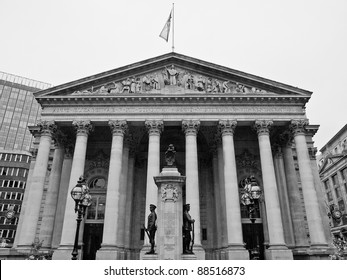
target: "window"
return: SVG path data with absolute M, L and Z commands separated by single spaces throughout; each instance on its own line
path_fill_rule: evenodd
M 343 200 L 339 200 L 338 202 L 338 206 L 339 210 L 343 212 L 344 210 L 345 212 L 345 205 Z
M 333 199 L 331 191 L 328 191 L 327 193 L 327 197 L 328 201 L 332 201 Z

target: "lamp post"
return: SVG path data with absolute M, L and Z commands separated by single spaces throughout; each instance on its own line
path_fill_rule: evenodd
M 262 191 L 255 178 L 253 175 L 251 175 L 240 182 L 241 186 L 242 186 L 244 191 L 241 197 L 241 203 L 246 206 L 247 206 L 248 215 L 251 222 L 251 243 L 252 243 L 250 251 L 251 259 L 256 260 L 258 260 L 260 255 L 259 248 L 257 242 L 258 241 L 254 242 L 255 229 L 254 231 L 256 217 L 255 214 L 256 209 L 255 206 L 255 202 L 260 199 L 262 192 Z
M 78 250 L 78 246 L 79 230 L 81 222 L 86 210 L 86 208 L 90 206 L 91 204 L 92 199 L 90 194 L 89 193 L 89 189 L 85 183 L 85 179 L 81 176 L 78 181 L 76 185 L 71 191 L 71 197 L 74 199 L 75 203 L 75 213 L 77 212 L 78 213 L 76 221 L 77 221 L 76 235 L 75 236 L 74 247 L 72 253 L 72 260 L 77 260 Z

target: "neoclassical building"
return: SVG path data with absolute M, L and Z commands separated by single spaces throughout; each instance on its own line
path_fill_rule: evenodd
M 257 249 L 260 259 L 323 259 L 328 257 L 331 239 L 321 191 L 312 138 L 319 126 L 309 124 L 305 112 L 305 107 L 312 93 L 305 90 L 179 54 L 173 52 L 38 92 L 34 95 L 42 107 L 41 122 L 30 128 L 36 140 L 37 154 L 32 161 L 17 233 L 13 249 L 19 253 L 27 253 L 35 239 L 42 241 L 42 250 L 53 252 L 53 259 L 70 259 L 76 232 L 75 204 L 69 193 L 83 174 L 93 199 L 81 225 L 79 240 L 79 259 L 142 259 L 150 245 L 144 231 L 150 204 L 158 205 L 160 197 L 154 179 L 165 165 L 165 152 L 170 144 L 174 145 L 176 152 L 175 164 L 179 173 L 186 178 L 180 195 L 183 202 L 191 205 L 190 215 L 194 218 L 194 255 L 196 259 L 249 259 L 253 255 L 248 252 Z M 262 190 L 262 195 L 255 203 L 251 220 L 249 209 L 240 202 L 244 189 L 240 183 L 251 175 Z M 176 233 L 182 235 L 180 225 Z M 160 239 L 157 235 L 157 246 Z

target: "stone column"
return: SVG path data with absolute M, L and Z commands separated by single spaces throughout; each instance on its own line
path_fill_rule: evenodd
M 221 134 L 223 147 L 224 169 L 224 181 L 225 195 L 222 204 L 225 200 L 226 208 L 227 241 L 228 241 L 226 252 L 226 258 L 239 260 L 242 259 L 249 259 L 249 252 L 244 248 L 243 241 L 241 217 L 239 194 L 238 185 L 236 165 L 234 142 L 233 136 L 237 123 L 235 120 L 221 120 L 219 123 L 219 127 Z
M 75 208 L 75 203 L 70 194 L 71 190 L 75 187 L 80 176 L 84 175 L 85 162 L 87 146 L 88 136 L 91 131 L 92 131 L 93 127 L 90 121 L 77 120 L 72 123 L 76 130 L 76 139 L 74 152 L 69 183 L 69 186 L 67 194 L 66 203 L 62 233 L 60 245 L 58 249 L 53 253 L 53 260 L 65 260 L 71 258 L 71 253 L 73 248 L 76 230 L 76 221 L 77 215 L 74 210 Z
M 308 242 L 305 223 L 303 210 L 300 192 L 298 186 L 298 179 L 296 173 L 294 160 L 293 155 L 291 138 L 287 138 L 291 136 L 287 132 L 285 136 L 282 137 L 287 137 L 286 141 L 282 147 L 284 163 L 284 166 L 286 177 L 287 188 L 293 226 L 295 243 L 295 247 L 292 251 L 296 254 L 305 253 L 308 247 Z
M 72 163 L 73 153 L 74 147 L 72 143 L 68 143 L 70 144 L 65 145 L 65 151 L 63 164 L 61 174 L 60 186 L 59 187 L 58 202 L 55 216 L 52 243 L 52 248 L 58 248 L 61 240 L 62 230 L 63 225 L 66 206 L 66 200 L 72 198 L 68 194 L 68 190 L 70 178 Z
M 196 255 L 197 259 L 205 259 L 205 253 L 202 247 L 201 242 L 200 208 L 199 186 L 198 165 L 197 142 L 197 135 L 200 125 L 200 121 L 196 120 L 184 120 L 182 123 L 182 128 L 186 136 L 186 156 L 185 160 L 186 164 L 186 199 L 185 203 L 189 203 L 191 205 L 191 209 L 190 213 L 192 218 L 195 219 L 194 228 L 195 232 L 194 245 L 194 252 Z
M 281 147 L 276 145 L 274 152 L 274 163 L 275 171 L 277 182 L 282 218 L 284 230 L 284 236 L 286 245 L 290 248 L 294 248 L 295 244 L 293 226 L 292 221 L 289 202 L 288 195 L 286 179 L 286 175 L 284 167 L 283 154 Z
M 146 190 L 145 218 L 144 224 L 147 226 L 147 218 L 150 213 L 149 206 L 151 204 L 157 205 L 158 193 L 158 189 L 154 181 L 154 177 L 159 175 L 160 171 L 160 136 L 164 128 L 163 121 L 159 120 L 147 120 L 145 123 L 149 136 L 148 153 L 147 173 Z M 141 251 L 141 254 L 145 252 L 150 250 L 150 246 L 148 238 L 145 236 L 144 242 L 144 246 Z
M 110 120 L 109 123 L 112 133 L 112 142 L 107 189 L 104 224 L 103 233 L 103 238 L 100 250 L 97 252 L 96 259 L 102 260 L 111 259 L 122 259 L 122 253 L 124 249 L 123 239 L 120 233 L 122 228 L 124 228 L 124 222 L 122 225 L 121 220 L 125 218 L 121 216 L 121 211 L 125 210 L 120 208 L 121 199 L 125 200 L 122 196 L 121 183 L 121 178 L 122 162 L 124 135 L 127 130 L 127 123 L 123 120 Z
M 26 207 L 27 209 L 28 201 L 28 196 L 24 195 L 21 208 L 19 219 L 16 231 L 15 240 L 14 238 L 13 248 L 17 248 L 22 229 L 22 226 L 24 222 L 25 212 Z M 36 148 L 32 148 L 30 151 L 32 155 L 29 169 L 25 188 L 25 192 L 28 193 L 30 192 L 31 180 L 34 168 L 36 164 L 37 150 Z
M 325 250 L 328 246 L 326 238 L 324 233 L 324 229 L 320 212 L 317 195 L 314 184 L 314 179 L 313 174 L 311 168 L 310 157 L 309 157 L 305 134 L 305 126 L 309 124 L 307 120 L 292 120 L 290 127 L 294 136 L 294 140 L 296 148 L 301 181 L 308 224 L 310 236 L 312 250 Z
M 42 198 L 46 175 L 48 164 L 50 149 L 52 138 L 53 133 L 56 131 L 57 127 L 53 121 L 42 121 L 37 124 L 40 128 L 40 132 L 41 136 L 35 165 L 31 179 L 30 192 L 24 194 L 29 197 L 27 199 L 27 203 L 25 211 L 23 218 L 22 231 L 20 232 L 20 236 L 18 245 L 18 249 L 22 248 L 25 249 L 30 249 L 31 245 L 34 241 L 35 238 L 40 211 Z
M 52 244 L 53 231 L 54 227 L 54 223 L 57 206 L 58 200 L 58 195 L 61 177 L 62 168 L 64 157 L 64 145 L 57 140 L 55 147 L 54 155 L 53 160 L 51 172 L 49 179 L 49 183 L 46 195 L 45 203 L 43 212 L 42 219 L 39 236 L 39 240 L 43 240 L 42 249 L 47 249 L 51 248 Z
M 265 199 L 267 217 L 269 234 L 269 248 L 265 251 L 266 259 L 293 259 L 292 253 L 285 245 L 283 226 L 280 211 L 280 207 L 273 160 L 272 156 L 269 132 L 270 127 L 273 122 L 266 120 L 257 120 L 255 123 L 255 128 L 258 134 L 262 174 L 263 178 L 263 187 Z
M 219 250 L 222 246 L 222 240 L 221 236 L 222 228 L 221 207 L 220 208 L 221 203 L 221 199 L 219 183 L 218 161 L 218 159 L 217 144 L 215 144 L 212 150 L 212 157 L 213 179 L 214 201 L 215 209 L 214 209 L 216 228 L 215 227 L 214 239 L 215 237 L 214 244 L 215 251 L 214 254 L 214 259 L 219 259 L 220 257 L 216 250 L 216 249 Z
M 127 259 L 134 259 L 134 254 L 132 254 L 133 245 L 131 242 L 133 234 L 132 222 L 133 214 L 133 203 L 134 199 L 133 195 L 134 185 L 134 178 L 135 156 L 135 151 L 134 144 L 132 140 L 133 139 L 129 139 L 129 154 L 128 167 L 127 178 L 128 176 L 127 185 L 127 192 L 126 196 L 127 198 L 127 202 L 125 208 L 125 210 L 127 217 L 125 220 L 125 239 L 124 241 L 125 247 L 128 251 L 129 255 L 128 254 Z

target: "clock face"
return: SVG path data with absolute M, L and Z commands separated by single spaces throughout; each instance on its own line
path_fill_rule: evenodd
M 15 212 L 13 210 L 9 210 L 6 214 L 6 218 L 8 219 L 12 219 L 14 216 Z
M 333 217 L 336 219 L 340 219 L 342 215 L 342 212 L 339 210 L 335 210 L 333 213 Z

